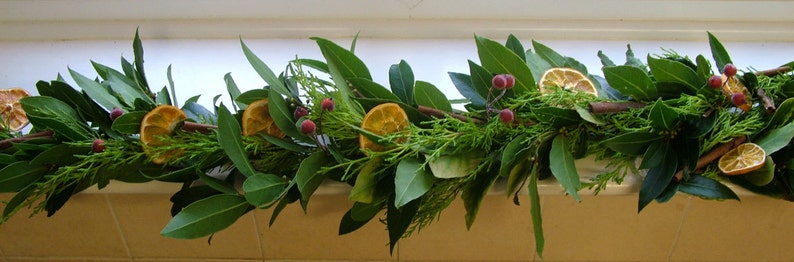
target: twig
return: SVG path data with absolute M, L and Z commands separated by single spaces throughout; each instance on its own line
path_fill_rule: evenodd
M 620 112 L 625 111 L 631 108 L 641 108 L 645 106 L 645 103 L 635 102 L 593 102 L 588 105 L 589 111 L 593 114 L 599 114 Z
M 217 129 L 218 127 L 214 125 L 204 124 L 192 122 L 184 121 L 180 129 L 183 131 L 190 132 L 198 132 L 203 134 L 207 134 L 211 133 L 211 129 Z
M 720 145 L 714 148 L 701 157 L 698 161 L 695 168 L 691 170 L 697 170 L 701 169 L 710 163 L 716 160 L 723 155 L 735 147 L 743 143 L 747 140 L 747 136 L 739 136 L 728 142 Z M 683 178 L 683 170 L 679 170 L 674 177 L 674 182 L 680 182 Z
M 776 106 L 774 102 L 771 98 L 767 96 L 765 92 L 762 88 L 758 88 L 757 91 L 758 96 L 760 97 L 764 106 L 766 110 L 767 114 L 774 114 L 776 110 Z
M 774 76 L 792 71 L 792 68 L 788 66 L 781 66 L 781 67 L 765 70 L 755 72 L 756 75 Z
M 420 112 L 426 115 L 441 118 L 449 116 L 462 121 L 471 121 L 475 123 L 479 124 L 483 123 L 482 120 L 465 116 L 458 114 L 449 112 L 441 111 L 441 110 L 425 106 L 419 105 L 417 108 Z
M 47 131 L 36 132 L 38 133 L 33 133 L 23 136 L 0 140 L 0 149 L 5 149 L 12 146 L 13 143 L 18 143 L 35 139 L 44 138 L 52 138 L 52 137 L 54 133 L 50 130 L 45 130 Z

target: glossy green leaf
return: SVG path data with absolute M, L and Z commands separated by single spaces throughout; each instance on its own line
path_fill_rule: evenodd
M 471 78 L 472 86 L 476 92 L 483 100 L 483 106 L 485 106 L 486 99 L 488 98 L 489 89 L 491 88 L 492 82 L 493 74 L 483 67 L 470 60 L 468 62 L 470 73 Z
M 231 73 L 228 73 L 224 75 L 224 82 L 226 83 L 227 91 L 235 105 L 235 109 L 236 111 L 238 107 L 240 110 L 244 110 L 247 104 L 242 103 L 237 100 L 240 95 L 242 94 L 236 83 L 231 75 Z
M 560 54 L 549 47 L 538 42 L 533 40 L 532 44 L 536 54 L 540 57 L 546 61 L 553 67 L 565 67 L 566 60 L 565 57 Z
M 530 199 L 530 209 L 534 235 L 535 240 L 536 252 L 540 258 L 544 257 L 542 256 L 545 244 L 544 231 L 543 233 L 540 199 L 538 187 L 538 172 L 539 168 L 536 163 L 530 174 L 528 187 L 528 191 Z
M 303 146 L 295 142 L 289 138 L 279 138 L 266 134 L 260 133 L 259 135 L 267 141 L 272 144 L 286 150 L 298 153 L 309 153 L 310 149 Z
M 217 191 L 226 194 L 238 194 L 237 190 L 231 183 L 231 182 L 223 179 L 212 177 L 204 173 L 199 171 L 195 171 L 199 177 L 200 181 Z M 232 172 L 232 176 L 236 174 L 236 172 Z
M 532 110 L 532 113 L 534 113 L 539 121 L 544 123 L 548 123 L 555 127 L 562 127 L 579 124 L 582 120 L 576 110 L 571 109 L 567 109 L 555 107 L 540 107 Z
M 70 74 L 79 87 L 84 91 L 95 101 L 100 105 L 106 109 L 110 110 L 115 107 L 123 108 L 124 107 L 118 100 L 109 90 L 93 80 L 88 78 L 77 72 L 71 69 L 69 69 Z
M 225 105 L 221 104 L 218 108 L 218 142 L 225 153 L 234 164 L 236 169 L 241 173 L 247 177 L 253 176 L 256 172 L 249 160 L 242 141 L 242 133 L 240 125 L 237 120 L 226 107 Z
M 726 64 L 732 63 L 731 59 L 728 53 L 722 43 L 710 32 L 708 32 L 708 37 L 711 50 L 713 58 L 719 71 L 722 72 L 722 70 Z
M 465 218 L 467 229 L 470 229 L 476 219 L 484 199 L 499 177 L 499 176 L 492 173 L 482 173 L 474 176 L 474 180 L 470 182 L 468 186 L 463 189 L 461 196 L 466 211 Z
M 73 108 L 77 112 L 87 121 L 91 121 L 102 129 L 106 129 L 111 126 L 111 122 L 108 116 L 108 112 L 95 102 L 88 97 L 85 93 L 80 93 L 65 82 L 57 81 L 53 81 L 49 83 L 40 80 L 36 85 L 39 95 L 44 96 L 49 96 L 57 99 L 65 103 Z
M 263 206 L 272 204 L 280 198 L 284 191 L 287 184 L 281 177 L 271 174 L 266 174 L 259 173 L 247 178 L 243 184 L 242 188 L 245 193 L 245 197 L 248 202 L 249 203 L 254 206 Z
M 662 151 L 663 157 L 661 164 L 654 168 L 649 169 L 643 181 L 640 189 L 638 207 L 638 212 L 663 193 L 666 188 L 672 181 L 674 175 L 677 171 L 678 167 L 678 158 L 672 147 L 666 144 L 658 150 Z
M 533 79 L 540 79 L 545 72 L 553 67 L 552 65 L 537 54 L 530 50 L 525 53 L 527 60 L 527 64 L 531 71 L 533 75 Z
M 499 172 L 499 177 L 507 177 L 509 174 L 511 169 L 518 163 L 526 160 L 526 156 L 527 158 L 531 152 L 529 146 L 525 144 L 526 142 L 526 135 L 519 135 L 505 145 L 501 157 Z
M 580 180 L 578 172 L 577 172 L 573 156 L 570 150 L 568 139 L 565 135 L 557 135 L 552 142 L 550 154 L 550 167 L 552 174 L 565 189 L 567 194 L 572 195 L 577 202 L 581 202 L 581 199 L 577 192 L 582 188 Z
M 202 105 L 194 102 L 187 102 L 182 106 L 181 110 L 187 115 L 189 119 L 193 119 L 195 122 L 213 124 L 217 124 L 217 116 L 211 111 L 207 109 Z
M 697 69 L 696 71 L 698 76 L 703 78 L 704 79 L 708 79 L 712 74 L 712 66 L 706 58 L 702 55 L 698 55 L 696 58 Z
M 794 121 L 779 128 L 773 129 L 768 131 L 765 135 L 755 142 L 758 145 L 763 148 L 767 155 L 770 155 L 787 146 L 788 146 L 794 137 Z
M 531 71 L 524 60 L 523 60 L 509 49 L 501 44 L 492 40 L 479 36 L 475 36 L 479 57 L 483 67 L 493 73 L 505 73 L 513 75 L 515 79 L 515 85 L 512 90 L 517 94 L 519 94 L 536 89 L 536 84 Z
M 415 81 L 413 72 L 409 64 L 402 59 L 399 64 L 392 65 L 389 70 L 389 80 L 391 88 L 391 91 L 405 103 L 411 105 L 415 105 L 414 96 L 414 81 Z
M 302 161 L 297 171 L 295 178 L 296 183 L 301 194 L 301 204 L 305 212 L 307 208 L 308 202 L 311 196 L 320 185 L 325 178 L 324 173 L 319 171 L 328 163 L 333 160 L 323 151 L 317 151 Z
M 338 230 L 339 235 L 342 235 L 350 233 L 362 227 L 366 224 L 373 218 L 378 215 L 383 208 L 382 202 L 374 204 L 366 204 L 357 202 L 353 204 L 350 210 L 345 214 L 340 222 L 339 231 Z
M 642 158 L 639 168 L 642 169 L 647 169 L 656 167 L 662 164 L 667 153 L 663 150 L 668 146 L 663 140 L 658 140 L 653 142 L 649 145 Z
M 172 103 L 171 97 L 169 92 L 167 88 L 163 87 L 159 92 L 157 92 L 155 99 L 156 104 L 165 105 L 171 105 Z
M 392 101 L 399 101 L 401 100 L 398 96 L 391 92 L 385 87 L 369 79 L 363 78 L 354 77 L 347 80 L 352 86 L 358 92 L 365 97 L 369 98 L 384 99 Z
M 692 68 L 680 62 L 667 59 L 655 58 L 650 55 L 648 55 L 647 59 L 649 67 L 656 81 L 661 82 L 669 82 L 681 84 L 687 87 L 690 92 L 688 93 L 695 93 L 700 88 L 705 85 L 706 80 L 698 75 Z
M 92 66 L 94 67 L 96 71 L 105 81 L 104 83 L 109 84 L 112 90 L 124 98 L 127 104 L 131 104 L 136 99 L 141 99 L 148 103 L 153 104 L 154 102 L 138 85 L 135 80 L 128 77 L 122 73 L 110 67 L 91 61 Z
M 244 54 L 251 65 L 254 69 L 265 82 L 274 90 L 280 94 L 288 97 L 291 95 L 289 91 L 285 85 L 265 63 L 251 51 L 245 43 L 240 39 L 241 46 L 243 50 Z
M 376 188 L 378 179 L 377 179 L 379 172 L 382 167 L 382 158 L 376 157 L 367 161 L 360 170 L 356 178 L 353 188 L 352 188 L 348 198 L 349 200 L 361 203 L 372 203 L 374 198 Z
M 643 61 L 636 57 L 630 45 L 627 45 L 627 50 L 625 53 L 626 58 L 626 62 L 625 64 L 626 66 L 630 66 L 646 71 L 646 66 L 643 62 Z
M 619 91 L 621 94 L 632 97 L 639 100 L 655 100 L 658 96 L 656 88 L 649 76 L 641 69 L 631 66 L 615 66 L 613 67 L 604 67 L 603 70 L 605 78 L 611 87 Z
M 403 206 L 425 194 L 432 186 L 435 181 L 435 178 L 432 173 L 425 169 L 419 159 L 411 157 L 402 160 L 397 166 L 395 181 L 395 200 L 394 204 L 397 209 L 402 208 Z
M 459 73 L 450 72 L 448 73 L 453 84 L 461 95 L 462 95 L 471 102 L 472 105 L 480 107 L 485 107 L 486 103 L 485 101 L 485 97 L 480 96 L 473 84 L 470 76 L 465 74 Z
M 441 110 L 447 112 L 452 112 L 452 108 L 451 104 L 445 95 L 436 87 L 430 83 L 422 81 L 416 81 L 415 86 L 414 93 L 414 97 L 418 105 L 425 106 Z
M 274 90 L 270 89 L 268 97 L 268 108 L 271 116 L 278 129 L 285 133 L 287 136 L 298 139 L 305 142 L 313 142 L 310 138 L 300 132 L 296 126 L 293 114 L 289 109 L 288 104 L 284 98 Z
M 394 203 L 394 199 L 390 199 L 387 206 L 386 222 L 389 236 L 390 253 L 393 253 L 394 248 L 399 240 L 405 233 L 408 229 L 417 213 L 421 204 L 421 198 L 412 201 L 400 208 L 396 208 L 392 203 Z
M 283 209 L 289 204 L 299 200 L 300 198 L 300 193 L 294 185 L 296 181 L 292 180 L 285 191 L 285 194 L 273 208 L 273 212 L 269 221 L 269 226 L 273 225 L 276 219 Z
M 301 58 L 293 60 L 293 62 L 294 62 L 301 65 L 302 66 L 307 66 L 320 72 L 325 73 L 329 73 L 329 68 L 327 64 L 325 62 L 313 59 Z
M 680 116 L 673 108 L 665 104 L 663 100 L 659 99 L 653 104 L 651 108 L 648 116 L 650 123 L 651 127 L 657 130 L 669 131 L 677 129 Z
M 29 185 L 15 194 L 12 198 L 4 203 L 5 205 L 2 215 L 0 218 L 0 223 L 6 222 L 9 219 L 23 207 L 22 203 L 23 204 L 34 190 L 36 189 L 35 185 Z
M 575 109 L 578 114 L 580 118 L 590 123 L 597 125 L 604 125 L 608 124 L 604 120 L 597 116 L 593 114 L 587 109 L 581 106 L 577 105 L 575 105 Z
M 525 52 L 526 52 L 522 44 L 518 38 L 515 35 L 511 34 L 507 38 L 505 46 L 526 62 L 526 56 Z
M 211 196 L 193 203 L 189 205 L 171 219 L 161 232 L 163 236 L 180 239 L 193 239 L 206 236 L 222 230 L 230 226 L 249 209 L 250 206 L 244 197 L 236 195 L 221 194 Z
M 36 166 L 32 165 L 27 161 L 19 161 L 4 167 L 5 168 L 0 169 L 0 192 L 6 193 L 11 192 L 16 192 L 26 187 L 45 175 L 48 170 L 47 166 Z
M 30 161 L 30 166 L 45 166 L 49 165 L 60 166 L 69 165 L 79 161 L 83 158 L 79 157 L 90 154 L 92 149 L 91 145 L 71 144 L 64 143 L 55 145 L 44 151 L 36 155 L 37 156 Z
M 778 105 L 777 109 L 770 120 L 767 123 L 766 129 L 774 129 L 790 123 L 794 121 L 794 98 L 789 98 L 784 101 Z
M 23 98 L 20 101 L 22 107 L 31 123 L 36 127 L 40 129 L 50 129 L 54 131 L 56 135 L 64 137 L 71 141 L 93 140 L 94 135 L 92 130 L 80 118 L 77 112 L 67 104 L 55 98 L 44 96 L 32 96 Z
M 643 154 L 651 143 L 662 139 L 662 136 L 653 133 L 637 131 L 639 132 L 635 132 L 625 133 L 602 141 L 603 145 L 617 152 L 634 156 Z
M 246 105 L 250 104 L 254 102 L 268 97 L 269 92 L 268 89 L 253 89 L 244 92 L 237 97 L 235 101 Z
M 679 191 L 704 198 L 711 199 L 732 199 L 739 200 L 739 197 L 730 188 L 715 180 L 698 175 L 693 175 L 688 180 L 680 182 Z
M 465 177 L 473 174 L 473 172 L 481 162 L 483 157 L 479 152 L 467 152 L 462 154 L 450 155 L 442 155 L 435 159 L 429 161 L 428 166 L 432 172 L 433 176 L 444 179 Z
M 314 37 L 311 39 L 316 41 L 328 63 L 330 68 L 331 64 L 337 67 L 342 75 L 345 79 L 354 78 L 363 78 L 373 80 L 368 69 L 364 63 L 352 52 L 328 40 L 322 38 Z
M 126 134 L 138 134 L 140 131 L 140 126 L 143 119 L 148 112 L 142 111 L 131 112 L 125 113 L 116 119 L 113 123 L 111 127 L 115 131 Z
M 145 87 L 149 87 L 145 74 L 144 65 L 144 52 L 141 39 L 138 32 L 137 28 L 133 42 L 134 61 L 135 69 L 135 77 L 140 84 Z

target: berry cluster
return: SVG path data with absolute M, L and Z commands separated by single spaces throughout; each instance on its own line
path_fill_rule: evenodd
M 715 89 L 721 89 L 728 83 L 728 79 L 735 77 L 738 71 L 737 67 L 730 62 L 723 67 L 722 72 L 723 75 L 713 75 L 707 80 L 707 85 Z M 747 104 L 747 99 L 744 93 L 737 92 L 735 93 L 725 94 L 729 96 L 733 105 L 739 107 L 743 105 Z M 723 76 L 727 79 L 723 82 Z
M 504 96 L 507 90 L 512 89 L 515 85 L 515 79 L 513 75 L 507 74 L 496 74 L 492 79 L 492 86 L 489 90 L 488 96 L 486 104 L 487 110 L 487 117 L 490 118 L 490 114 L 493 110 L 494 113 L 498 112 L 501 121 L 505 123 L 509 123 L 513 122 L 514 118 L 514 114 L 512 110 L 505 108 L 506 109 L 497 110 L 492 108 L 492 105 Z M 491 98 L 493 90 L 501 90 L 500 94 L 492 99 Z

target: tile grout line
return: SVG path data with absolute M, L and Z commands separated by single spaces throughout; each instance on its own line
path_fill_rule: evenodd
M 262 234 L 261 230 L 260 230 L 258 221 L 255 210 L 252 213 L 252 219 L 253 219 L 258 243 L 258 247 L 260 252 L 260 260 L 261 258 L 263 262 L 266 260 L 265 256 L 265 252 L 263 247 Z
M 134 261 L 131 251 L 128 244 L 126 236 L 122 230 L 120 222 L 116 213 L 109 194 L 105 194 L 104 196 L 107 204 L 110 210 L 111 215 L 114 221 L 123 245 L 126 253 L 130 261 Z
M 674 253 L 679 240 L 682 229 L 692 205 L 693 197 L 689 196 L 688 197 L 687 203 L 686 205 L 680 221 L 679 226 L 674 237 L 667 257 L 667 261 L 670 262 Z

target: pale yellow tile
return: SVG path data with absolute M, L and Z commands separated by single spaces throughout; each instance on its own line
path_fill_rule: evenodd
M 127 253 L 110 209 L 104 195 L 88 194 L 79 194 L 72 197 L 63 208 L 53 216 L 48 218 L 45 213 L 38 214 L 32 218 L 28 218 L 30 211 L 23 209 L 7 222 L 0 226 L 0 247 L 7 258 L 18 257 L 99 257 L 112 258 L 117 257 L 128 258 Z
M 134 262 L 249 262 L 264 261 L 261 259 L 208 259 L 186 258 L 146 258 L 142 259 L 135 259 Z
M 75 257 L 71 258 L 53 257 L 31 258 L 9 258 L 7 262 L 69 262 L 131 262 L 132 260 L 128 258 L 124 259 L 114 258 L 88 257 Z
M 485 198 L 475 221 L 470 231 L 466 227 L 464 202 L 459 199 L 453 202 L 442 214 L 440 219 L 416 234 L 402 240 L 399 247 L 400 260 L 417 261 L 435 260 L 458 261 L 523 261 L 532 260 L 535 248 L 533 230 L 530 214 L 530 208 L 528 198 L 523 198 L 522 206 L 515 206 L 511 200 L 502 195 L 490 195 Z
M 682 227 L 680 236 L 671 257 L 671 261 L 794 261 L 794 250 L 791 245 L 794 241 L 794 204 L 785 201 L 759 196 L 744 196 L 741 202 L 733 201 L 710 201 L 698 199 L 694 199 Z
M 169 195 L 133 194 L 115 194 L 110 196 L 111 202 L 116 213 L 131 253 L 134 258 L 223 258 L 236 259 L 261 258 L 254 220 L 251 213 L 240 218 L 230 227 L 214 235 L 210 245 L 207 238 L 188 240 L 182 240 L 163 237 L 160 233 L 163 227 L 171 220 Z
M 272 227 L 267 226 L 272 213 L 272 209 L 255 211 L 260 230 L 263 249 L 268 260 L 291 259 L 300 260 L 313 259 L 342 260 L 397 260 L 396 251 L 393 257 L 389 255 L 388 238 L 386 227 L 375 219 L 357 231 L 342 236 L 338 236 L 338 228 L 342 217 L 352 205 L 345 195 L 315 195 L 309 203 L 308 213 L 304 214 L 299 203 L 294 203 L 284 209 Z
M 689 197 L 684 195 L 679 195 L 667 203 L 659 204 L 654 202 L 648 206 L 638 215 L 637 204 L 638 199 L 636 195 L 627 195 L 623 196 L 583 196 L 583 202 L 577 203 L 571 196 L 545 196 L 543 207 L 543 216 L 545 239 L 544 261 L 666 261 L 680 225 Z

